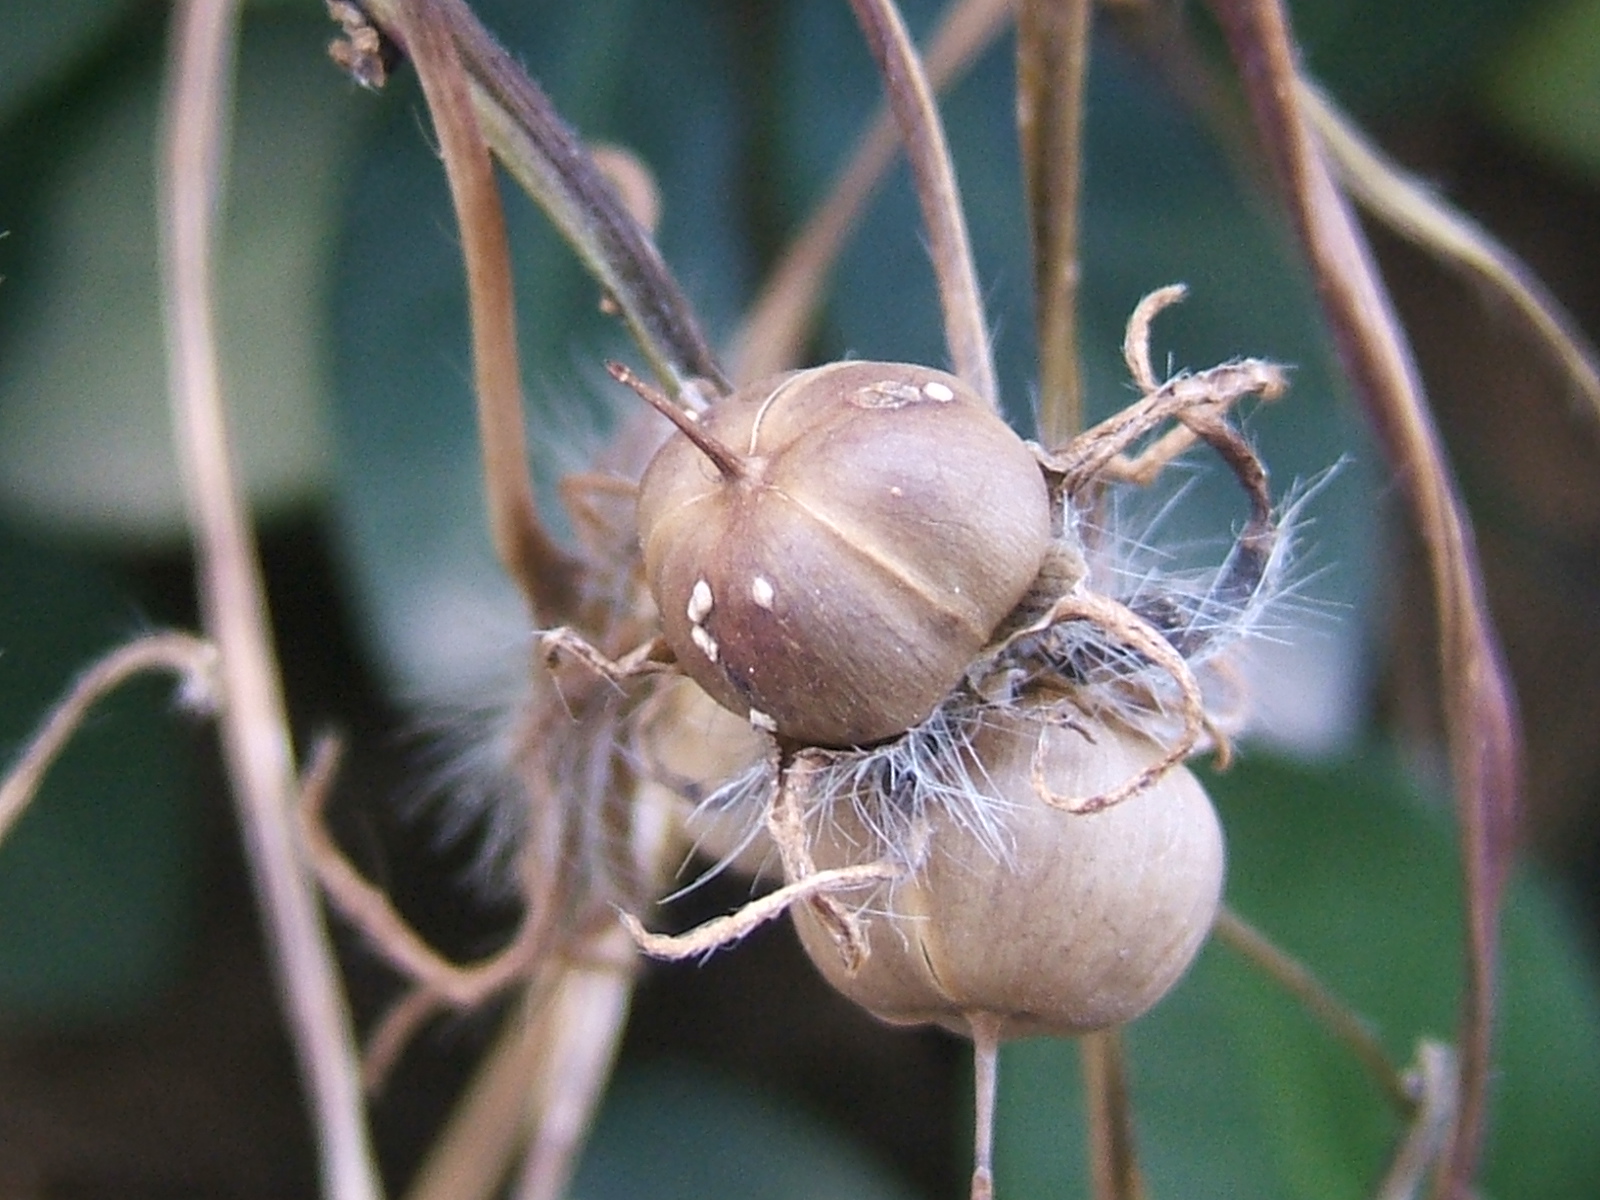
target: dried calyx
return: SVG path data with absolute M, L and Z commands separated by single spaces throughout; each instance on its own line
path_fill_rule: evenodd
M 960 378 L 906 363 L 843 362 L 775 377 L 734 393 L 694 417 L 668 404 L 664 409 L 680 428 L 652 460 L 641 485 L 637 517 L 646 579 L 659 608 L 664 636 L 681 668 L 724 707 L 794 744 L 838 747 L 868 744 L 899 736 L 942 702 L 1034 581 L 1051 542 L 1050 500 L 1036 454 Z

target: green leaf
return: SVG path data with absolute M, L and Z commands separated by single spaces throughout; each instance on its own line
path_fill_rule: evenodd
M 1389 3 L 1384 0 L 1302 0 L 1291 5 L 1295 31 L 1311 73 L 1352 111 L 1364 117 L 1382 118 L 1403 106 L 1425 104 L 1460 88 L 1528 12 L 1527 0 L 1454 0 L 1450 3 Z
M 1409 1062 L 1419 1039 L 1453 1037 L 1462 948 L 1457 852 L 1441 808 L 1430 806 L 1392 761 L 1382 754 L 1314 770 L 1248 757 L 1233 772 L 1211 781 L 1231 844 L 1230 902 L 1373 1023 L 1398 1061 Z M 1211 945 L 1190 977 L 1151 1015 L 1128 1030 L 1142 1153 L 1155 1195 L 1357 1200 L 1370 1194 L 1399 1130 L 1398 1120 L 1355 1062 L 1294 1004 L 1230 951 Z M 1600 992 L 1574 935 L 1548 893 L 1525 878 L 1514 888 L 1506 916 L 1494 1126 L 1486 1175 L 1489 1193 L 1545 1200 L 1579 1200 L 1600 1190 L 1600 1150 L 1591 1133 L 1600 1123 Z M 1008 1049 L 1003 1070 L 998 1194 L 1054 1194 L 1085 1179 L 1077 1070 L 1072 1047 L 1038 1042 Z

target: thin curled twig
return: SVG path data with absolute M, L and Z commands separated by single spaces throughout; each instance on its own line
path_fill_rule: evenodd
M 0 783 L 0 843 L 29 804 L 49 770 L 95 704 L 135 675 L 154 670 L 166 670 L 180 676 L 181 693 L 187 706 L 210 708 L 215 704 L 217 654 L 210 641 L 176 631 L 144 635 L 112 651 L 82 673 L 39 728 Z
M 625 913 L 621 915 L 622 922 L 642 952 L 654 958 L 671 961 L 700 957 L 741 940 L 763 924 L 780 916 L 796 903 L 871 883 L 893 880 L 903 875 L 904 869 L 886 861 L 817 871 L 806 877 L 789 883 L 748 903 L 734 912 L 707 922 L 684 934 L 666 935 L 649 932 L 636 917 Z

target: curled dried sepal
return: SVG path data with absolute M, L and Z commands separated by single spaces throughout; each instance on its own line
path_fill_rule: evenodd
M 965 824 L 930 811 L 925 855 L 913 875 L 854 898 L 871 956 L 852 973 L 810 911 L 797 906 L 793 916 L 807 952 L 833 986 L 878 1016 L 893 1023 L 933 1023 L 968 1034 L 974 1013 L 998 1018 L 1001 1036 L 1072 1035 L 1125 1023 L 1149 1009 L 1182 975 L 1209 931 L 1219 903 L 1224 870 L 1224 841 L 1211 804 L 1196 779 L 1181 766 L 1123 804 L 1091 816 L 1065 812 L 1042 801 L 1032 775 L 1037 752 L 1051 791 L 1093 796 L 1139 774 L 1164 754 L 1160 746 L 1136 733 L 1112 724 L 1061 725 L 1039 712 L 1013 710 L 993 715 L 971 739 L 971 779 L 1005 815 L 1009 852 L 997 862 Z M 813 818 L 811 850 L 819 870 L 839 870 L 876 851 L 869 807 L 859 799 L 820 808 Z

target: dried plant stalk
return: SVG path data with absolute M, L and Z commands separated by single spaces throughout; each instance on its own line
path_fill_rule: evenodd
M 954 373 L 964 379 L 993 408 L 998 408 L 998 388 L 967 230 L 951 161 L 931 87 L 893 0 L 850 0 L 879 70 L 911 165 L 938 284 L 946 336 Z
M 576 608 L 577 564 L 548 533 L 540 519 L 529 478 L 513 284 L 508 243 L 492 162 L 470 99 L 470 85 L 448 27 L 434 0 L 420 0 L 399 9 L 397 29 L 410 49 L 437 134 L 455 208 L 467 273 L 478 417 L 489 506 L 491 534 L 503 566 L 523 592 L 536 623 L 569 616 Z
M 463 0 L 435 0 L 433 12 L 448 31 L 471 82 L 470 91 L 484 134 L 506 168 L 543 209 L 617 307 L 656 373 L 675 395 L 703 379 L 717 390 L 727 390 L 725 377 L 688 304 L 648 234 L 630 214 L 603 173 L 594 167 L 575 134 L 562 121 L 542 91 L 495 41 Z M 403 45 L 408 0 L 371 0 L 364 6 L 376 22 Z
M 1039 436 L 1046 445 L 1058 445 L 1081 430 L 1084 418 L 1077 328 L 1079 271 L 1078 233 L 1083 149 L 1084 98 L 1088 69 L 1091 3 L 1087 0 L 1023 0 L 1018 17 L 1017 54 L 1017 112 L 1025 192 L 1033 252 L 1035 319 L 1039 365 Z
M 1427 251 L 1485 281 L 1511 301 L 1590 407 L 1591 415 L 1600 418 L 1600 354 L 1529 267 L 1484 230 L 1382 154 L 1319 88 L 1302 78 L 1299 97 L 1304 115 L 1315 131 L 1341 183 L 1360 204 L 1391 229 Z
M 1408 1074 L 1417 1097 L 1409 1125 L 1395 1152 L 1388 1171 L 1374 1194 L 1374 1200 L 1414 1200 L 1425 1187 L 1428 1173 L 1433 1170 L 1446 1146 L 1456 1119 L 1459 1096 L 1459 1073 L 1455 1054 L 1449 1046 L 1426 1040 L 1418 1046 L 1417 1065 Z
M 891 111 L 880 112 L 825 198 L 792 241 L 754 301 L 728 356 L 734 381 L 741 385 L 798 365 L 803 345 L 819 307 L 824 284 L 845 242 L 886 173 L 899 147 L 898 131 Z M 952 84 L 996 38 L 1009 18 L 1012 0 L 954 0 L 932 37 L 924 62 L 930 87 L 936 94 Z
M 1467 1197 L 1473 1188 L 1484 1134 L 1491 1055 L 1499 913 L 1514 842 L 1520 780 L 1520 734 L 1512 693 L 1488 612 L 1472 534 L 1445 460 L 1407 344 L 1353 216 L 1335 186 L 1302 108 L 1303 91 L 1287 15 L 1275 0 L 1211 0 L 1245 86 L 1254 117 L 1309 261 L 1345 367 L 1371 414 L 1427 547 L 1439 621 L 1444 710 L 1460 826 L 1467 897 L 1467 968 L 1461 1020 L 1461 1105 L 1436 1188 L 1441 1197 Z
M 1240 915 L 1225 906 L 1219 913 L 1213 932 L 1219 941 L 1234 950 L 1289 994 L 1351 1052 L 1399 1111 L 1409 1113 L 1415 1108 L 1415 1099 L 1401 1072 L 1369 1025 L 1322 984 L 1311 970 L 1274 943 Z
M 291 828 L 291 811 L 298 784 L 254 540 L 233 474 L 215 344 L 213 277 L 215 226 L 232 57 L 237 35 L 237 6 L 224 0 L 188 0 L 176 9 L 166 100 L 161 196 L 162 253 L 167 344 L 176 440 L 195 543 L 204 625 L 217 651 L 222 741 L 276 977 L 315 1121 L 324 1195 L 342 1200 L 374 1200 L 382 1194 L 368 1142 L 353 1039 L 333 954 L 322 923 L 318 901 Z

